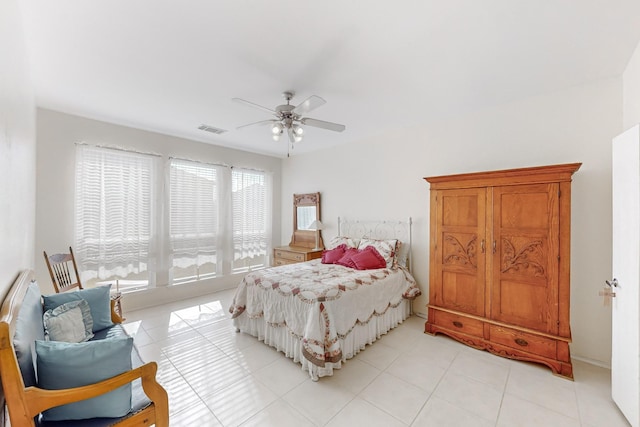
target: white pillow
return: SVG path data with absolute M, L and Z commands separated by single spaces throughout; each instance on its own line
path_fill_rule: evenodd
M 336 236 L 331 239 L 329 243 L 326 247 L 327 250 L 333 249 L 342 244 L 345 244 L 347 248 L 358 248 L 358 241 L 347 237 L 340 236 Z
M 82 299 L 63 304 L 53 309 L 46 311 L 43 316 L 43 321 L 45 329 L 45 338 L 51 341 L 61 341 L 75 343 L 87 341 L 94 336 L 92 332 L 93 322 L 89 306 L 86 300 Z
M 409 252 L 410 248 L 409 244 L 405 244 L 399 240 L 398 243 L 397 249 L 396 260 L 397 264 L 402 267 L 407 267 L 408 261 Z

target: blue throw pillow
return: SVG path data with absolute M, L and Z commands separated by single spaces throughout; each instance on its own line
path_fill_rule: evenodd
M 72 343 L 48 341 L 37 341 L 35 346 L 37 357 L 38 387 L 51 390 L 70 388 L 92 384 L 131 370 L 132 366 L 131 357 L 133 346 L 133 337 L 121 337 L 80 343 Z M 52 421 L 86 419 L 103 417 L 110 418 L 121 417 L 130 412 L 132 391 L 131 382 L 111 392 L 94 398 L 52 408 L 43 412 L 42 421 Z
M 92 333 L 114 325 L 111 318 L 110 288 L 111 284 L 93 288 L 80 290 L 76 292 L 68 292 L 43 296 L 44 304 L 44 311 L 52 310 L 61 305 L 68 302 L 84 299 L 88 302 L 93 322 Z

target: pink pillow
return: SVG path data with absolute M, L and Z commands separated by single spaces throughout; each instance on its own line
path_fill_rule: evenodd
M 386 261 L 386 268 L 393 268 L 396 262 L 397 244 L 397 239 L 380 240 L 364 238 L 360 240 L 358 248 L 361 250 L 367 247 L 372 246 L 377 250 L 379 254 L 383 256 Z
M 361 250 L 350 259 L 355 264 L 355 268 L 359 270 L 378 269 L 387 267 L 386 261 L 382 255 L 373 246 L 369 246 Z
M 355 264 L 352 259 L 354 255 L 358 254 L 358 250 L 354 248 L 347 248 L 345 251 L 343 256 L 337 261 L 334 263 L 336 264 L 352 268 L 356 268 Z
M 322 264 L 334 264 L 341 259 L 345 252 L 346 246 L 345 244 L 342 244 L 333 249 L 323 251 L 322 256 Z

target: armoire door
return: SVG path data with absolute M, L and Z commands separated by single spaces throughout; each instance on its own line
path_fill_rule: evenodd
M 549 183 L 496 187 L 492 189 L 492 235 L 491 250 L 491 319 L 556 335 L 558 328 L 559 203 L 559 183 Z
M 430 301 L 438 306 L 480 316 L 485 316 L 485 284 L 486 222 L 486 188 L 481 188 L 443 190 L 432 193 L 432 202 L 436 205 L 435 217 L 432 212 L 432 226 L 436 230 L 432 235 L 435 260 L 431 274 Z

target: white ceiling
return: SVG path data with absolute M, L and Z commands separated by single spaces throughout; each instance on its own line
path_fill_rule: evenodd
M 621 75 L 640 37 L 640 0 L 378 0 L 360 1 L 338 0 L 226 0 L 22 0 L 37 106 L 252 152 L 286 156 L 287 141 L 273 142 L 266 127 L 235 130 L 238 125 L 271 118 L 266 112 L 230 101 L 236 96 L 270 108 L 282 103 L 282 91 L 295 90 L 294 105 L 315 93 L 328 102 L 307 116 L 347 125 L 343 134 L 307 126 L 304 142 L 296 144 L 294 154 L 336 145 L 467 111 L 595 80 Z M 197 129 L 202 123 L 229 131 L 221 135 L 210 134 Z

